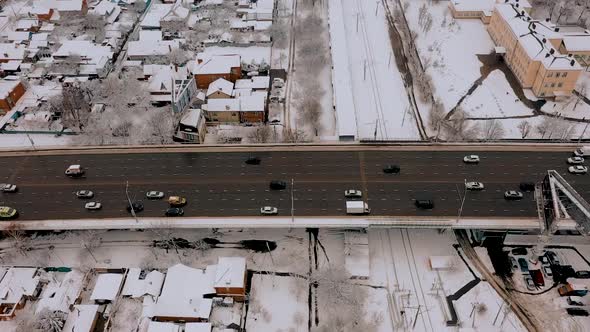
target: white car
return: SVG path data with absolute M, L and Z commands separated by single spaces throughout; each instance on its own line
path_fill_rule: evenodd
M 471 190 L 483 190 L 484 188 L 484 184 L 480 182 L 466 182 L 465 185 L 466 189 Z
M 96 210 L 101 209 L 102 206 L 101 203 L 97 202 L 89 202 L 85 204 L 85 208 L 88 210 Z
M 16 192 L 17 190 L 17 186 L 13 184 L 0 184 L 0 190 L 4 192 Z
M 584 158 L 579 156 L 575 156 L 567 159 L 568 164 L 576 165 L 584 163 Z
M 278 214 L 278 209 L 275 207 L 265 206 L 260 209 L 260 213 L 263 215 L 274 215 Z
M 463 161 L 466 163 L 479 163 L 480 159 L 478 155 L 468 155 L 463 158 Z
M 164 197 L 164 193 L 160 191 L 149 191 L 146 193 L 146 197 L 149 199 L 160 199 Z
M 76 196 L 79 198 L 91 198 L 95 195 L 94 194 L 92 191 L 88 190 L 80 190 L 76 192 Z
M 587 173 L 588 169 L 586 166 L 576 165 L 578 166 L 570 166 L 568 169 L 569 172 L 573 174 L 583 174 Z
M 515 200 L 522 199 L 523 197 L 523 193 L 518 191 L 510 190 L 512 191 L 506 191 L 504 194 L 504 198 L 508 200 Z
M 348 198 L 358 198 L 362 197 L 362 193 L 360 190 L 352 189 L 348 189 L 350 190 L 345 190 L 344 195 Z

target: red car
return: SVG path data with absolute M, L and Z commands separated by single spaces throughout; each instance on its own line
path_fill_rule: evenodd
M 543 275 L 544 274 L 540 271 L 542 270 L 530 270 L 529 272 L 531 276 L 535 285 L 541 287 L 545 285 Z

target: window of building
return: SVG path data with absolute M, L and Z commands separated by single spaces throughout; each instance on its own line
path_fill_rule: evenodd
M 549 72 L 547 76 L 548 77 L 553 77 L 553 72 Z
M 567 77 L 567 72 L 563 72 L 561 77 Z
M 561 83 L 558 83 L 557 87 L 560 88 L 563 86 L 563 83 L 559 82 Z
M 554 88 L 555 87 L 555 83 L 551 83 L 551 88 Z
M 549 83 L 545 83 L 544 86 L 546 88 L 550 87 L 549 86 Z
M 546 93 L 542 92 L 540 94 L 541 97 L 545 96 L 545 94 Z

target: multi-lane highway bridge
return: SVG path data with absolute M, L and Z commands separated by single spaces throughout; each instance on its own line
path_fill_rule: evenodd
M 557 170 L 585 199 L 590 198 L 590 175 L 572 175 L 568 173 L 566 160 L 574 149 L 574 145 L 447 145 L 375 146 L 357 145 L 305 146 L 210 147 L 83 149 L 37 151 L 8 151 L 0 153 L 0 182 L 16 184 L 19 189 L 17 193 L 0 193 L 0 205 L 16 208 L 20 217 L 14 221 L 25 227 L 42 229 L 63 228 L 124 228 L 143 227 L 147 224 L 171 227 L 240 227 L 255 226 L 300 227 L 323 226 L 327 227 L 393 225 L 406 226 L 505 229 L 533 229 L 539 227 L 539 214 L 534 192 L 524 193 L 523 200 L 509 201 L 504 199 L 504 190 L 518 190 L 520 181 L 540 182 L 550 169 Z M 186 196 L 185 216 L 181 218 L 164 218 L 167 200 L 146 200 L 145 193 L 150 190 L 162 191 L 167 195 Z M 344 193 L 345 189 L 361 189 L 371 210 L 370 216 L 354 217 L 346 215 Z M 89 211 L 84 208 L 84 200 L 76 198 L 75 192 L 82 189 L 93 190 L 96 200 L 104 205 L 100 211 Z M 126 183 L 130 199 L 143 201 L 146 209 L 133 218 L 126 210 L 127 201 Z M 85 178 L 67 178 L 63 171 L 71 164 L 80 164 L 87 169 Z M 413 201 L 417 198 L 434 199 L 435 207 L 430 210 L 417 209 Z M 484 191 L 465 191 L 464 181 L 480 181 L 486 186 Z M 280 212 L 278 216 L 260 217 L 261 206 L 276 206 Z M 289 184 L 285 190 L 275 191 L 269 189 L 270 180 L 284 180 Z M 476 153 L 481 159 L 480 164 L 464 164 L 463 156 Z M 400 174 L 384 174 L 382 168 L 389 164 L 400 165 Z M 244 161 L 253 155 L 261 159 L 260 165 L 248 165 Z

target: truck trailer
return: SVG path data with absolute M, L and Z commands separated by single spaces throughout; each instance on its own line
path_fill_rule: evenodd
M 367 203 L 363 201 L 346 201 L 346 210 L 347 214 L 369 214 L 370 210 Z

